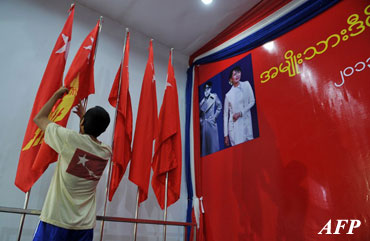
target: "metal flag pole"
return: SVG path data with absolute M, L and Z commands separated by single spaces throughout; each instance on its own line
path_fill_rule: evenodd
M 26 214 L 22 214 L 21 217 L 19 226 L 18 235 L 17 241 L 20 241 L 21 239 L 24 223 L 25 218 Z M 25 194 L 25 196 L 24 209 L 27 209 L 30 195 L 31 189 Z
M 102 27 L 102 24 L 104 20 L 103 16 L 100 16 L 99 21 L 99 29 L 98 36 L 96 42 L 95 50 L 94 55 L 94 61 L 96 58 L 96 50 L 98 47 L 99 39 Z
M 112 168 L 113 164 L 111 159 L 110 158 L 108 170 L 108 175 L 106 184 L 105 197 L 103 213 L 103 217 L 107 216 L 106 215 L 106 212 L 108 200 L 108 196 L 110 184 L 110 181 L 112 173 Z M 127 37 L 129 30 L 127 27 L 125 30 L 125 35 L 123 49 L 123 53 L 121 61 L 121 68 L 119 80 L 119 84 L 118 93 L 120 93 L 121 87 L 121 80 L 123 68 L 123 63 L 126 45 L 127 39 Z M 120 97 L 120 94 L 117 95 L 117 100 L 116 105 L 114 123 L 114 127 L 112 135 L 112 140 L 111 145 L 113 149 L 114 141 L 114 136 L 117 118 L 119 101 Z M 104 226 L 105 222 L 103 219 L 101 223 L 100 236 L 100 241 L 104 240 L 103 239 L 104 231 Z
M 136 206 L 135 215 L 135 219 L 138 219 L 139 205 L 139 188 L 137 188 Z M 136 241 L 137 235 L 137 227 L 138 223 L 136 221 L 134 224 L 134 232 L 133 230 L 134 241 Z
M 167 219 L 167 203 L 168 199 L 167 201 L 168 193 L 168 172 L 166 172 L 165 187 L 165 202 L 164 219 L 163 219 L 166 223 Z M 163 229 L 164 237 L 164 241 L 166 241 L 166 230 L 167 226 L 168 225 L 164 224 Z
M 99 19 L 99 28 L 98 35 L 96 41 L 95 49 L 94 54 L 94 63 L 95 65 L 96 54 L 99 42 L 99 39 L 102 27 L 102 23 L 104 20 L 103 16 L 100 16 Z M 87 105 L 87 97 L 86 99 L 86 107 Z
M 168 172 L 166 172 L 165 187 L 165 202 L 164 217 L 163 219 L 166 223 L 167 219 L 167 210 L 168 194 Z M 165 223 L 163 229 L 164 237 L 164 241 L 166 241 L 166 232 L 167 226 Z M 171 65 L 173 66 L 173 49 L 172 47 L 170 51 L 171 61 Z

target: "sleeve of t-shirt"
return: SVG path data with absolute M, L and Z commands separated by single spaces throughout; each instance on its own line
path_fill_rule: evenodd
M 57 124 L 53 123 L 49 123 L 46 128 L 44 140 L 46 144 L 47 144 L 58 153 L 62 153 L 61 152 L 64 146 L 67 141 L 70 130 L 67 129 Z

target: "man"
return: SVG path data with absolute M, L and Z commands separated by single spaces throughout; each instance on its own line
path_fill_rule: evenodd
M 210 154 L 215 152 L 219 150 L 219 145 L 218 128 L 216 120 L 220 113 L 222 108 L 222 105 L 216 93 L 211 93 L 212 86 L 212 82 L 207 82 L 204 87 L 204 97 L 200 103 L 200 114 L 201 134 L 202 156 Z
M 81 119 L 80 124 L 80 133 L 67 129 L 56 124 L 49 120 L 48 116 L 53 106 L 69 89 L 61 87 L 42 108 L 39 113 L 35 116 L 34 121 L 41 130 L 45 131 L 44 141 L 59 154 L 57 164 L 42 210 L 40 217 L 40 222 L 34 237 L 33 241 L 44 241 L 48 240 L 59 241 L 92 241 L 96 217 L 96 187 L 111 154 L 111 148 L 100 142 L 97 138 L 100 134 L 104 132 L 110 121 L 109 114 L 102 108 L 97 106 L 89 109 L 86 113 L 80 102 L 75 112 Z
M 250 110 L 255 104 L 255 100 L 252 88 L 248 81 L 242 82 L 240 81 L 241 77 L 241 68 L 237 66 L 232 69 L 229 76 L 229 82 L 232 86 L 225 96 L 224 109 L 224 141 L 226 146 L 233 146 L 244 142 L 253 139 L 253 132 L 251 112 Z

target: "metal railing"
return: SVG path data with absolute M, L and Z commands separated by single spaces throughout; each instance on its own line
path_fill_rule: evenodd
M 187 227 L 192 227 L 194 230 L 194 235 L 196 231 L 196 223 L 183 222 L 171 221 L 153 220 L 149 219 L 137 219 L 120 217 L 108 216 L 98 216 L 100 215 L 96 216 L 96 220 L 101 221 L 115 222 L 136 223 L 158 225 L 180 226 L 184 226 L 184 240 L 186 240 L 187 232 Z M 34 215 L 38 216 L 41 214 L 41 210 L 31 209 L 16 208 L 0 206 L 0 212 L 16 214 L 25 215 Z

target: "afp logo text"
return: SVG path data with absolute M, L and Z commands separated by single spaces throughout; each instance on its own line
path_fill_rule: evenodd
M 344 231 L 344 233 L 347 234 L 353 234 L 354 229 L 359 228 L 361 224 L 361 221 L 356 219 L 349 219 L 351 220 L 345 219 L 340 219 L 336 220 L 337 222 L 334 233 L 332 233 L 332 221 L 331 218 L 321 230 L 321 231 L 317 233 L 320 235 L 324 234 L 343 234 Z M 348 226 L 349 223 L 349 226 L 348 231 L 345 233 L 345 229 L 346 225 Z M 333 220 L 333 225 L 335 225 L 335 220 Z M 340 232 L 343 231 L 343 232 L 342 233 Z

